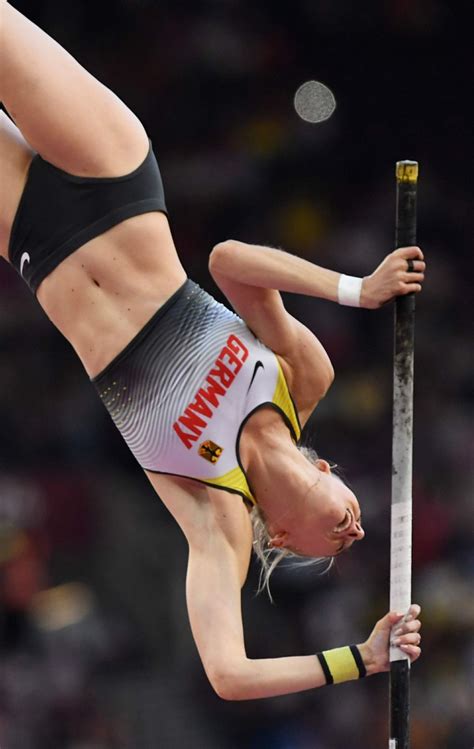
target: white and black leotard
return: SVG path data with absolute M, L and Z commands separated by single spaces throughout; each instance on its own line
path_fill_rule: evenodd
M 242 429 L 250 415 L 266 404 L 279 410 L 295 441 L 299 439 L 301 431 L 296 410 L 277 356 L 256 338 L 241 319 L 188 279 L 107 368 L 93 380 L 101 398 L 128 445 L 142 467 L 149 471 L 188 477 L 239 494 L 251 502 L 255 502 L 239 458 L 239 441 Z

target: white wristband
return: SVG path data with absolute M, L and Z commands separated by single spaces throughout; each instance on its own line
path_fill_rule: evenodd
M 358 277 L 348 276 L 341 273 L 338 285 L 338 304 L 356 307 L 360 307 L 360 299 L 363 279 Z

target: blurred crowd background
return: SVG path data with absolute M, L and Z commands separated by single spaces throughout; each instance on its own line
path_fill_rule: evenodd
M 419 239 L 428 263 L 425 288 L 417 303 L 415 411 L 413 599 L 423 605 L 423 655 L 412 671 L 412 749 L 470 749 L 473 745 L 473 473 L 474 461 L 472 313 L 474 215 L 472 181 L 472 43 L 469 19 L 449 0 L 304 0 L 261 2 L 246 0 L 78 0 L 11 0 L 124 99 L 147 126 L 160 162 L 175 239 L 190 277 L 218 296 L 206 270 L 209 251 L 216 242 L 230 237 L 285 248 L 318 263 L 354 275 L 367 275 L 393 246 L 396 160 L 408 158 L 420 160 Z M 185 607 L 186 543 L 125 447 L 67 343 L 58 335 L 11 267 L 0 265 L 0 747 L 8 749 L 374 749 L 387 745 L 388 685 L 387 675 L 281 698 L 239 703 L 221 702 L 206 680 L 191 638 Z M 373 312 L 339 307 L 323 301 L 287 296 L 287 307 L 318 334 L 335 364 L 336 382 L 305 430 L 306 439 L 323 455 L 341 464 L 359 496 L 365 518 L 366 539 L 323 576 L 314 571 L 277 571 L 272 586 L 275 604 L 255 595 L 258 569 L 253 565 L 243 596 L 248 654 L 254 658 L 306 653 L 363 639 L 388 607 L 391 433 L 392 307 Z M 328 84 L 338 103 L 332 119 L 318 125 L 305 124 L 294 114 L 293 96 L 300 83 L 314 78 Z

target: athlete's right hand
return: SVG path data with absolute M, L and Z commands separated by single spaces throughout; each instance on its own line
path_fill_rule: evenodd
M 421 611 L 420 606 L 412 603 L 406 615 L 390 612 L 377 622 L 372 632 L 365 643 L 358 645 L 361 655 L 367 670 L 367 675 L 390 670 L 389 651 L 390 640 L 392 636 L 392 644 L 400 648 L 409 658 L 412 663 L 418 659 L 421 653 L 420 645 L 421 639 L 420 631 L 421 627 L 421 622 L 419 618 Z
M 408 294 L 413 292 L 417 293 L 421 291 L 426 266 L 423 254 L 418 246 L 398 248 L 387 256 L 372 274 L 363 279 L 360 301 L 360 306 L 369 309 L 376 309 L 389 302 L 399 296 Z M 413 270 L 409 270 L 409 266 L 413 263 Z

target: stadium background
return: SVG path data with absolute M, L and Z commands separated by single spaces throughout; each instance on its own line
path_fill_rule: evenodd
M 467 749 L 473 745 L 471 716 L 474 601 L 472 594 L 474 432 L 472 414 L 472 239 L 474 235 L 472 176 L 472 45 L 469 18 L 447 0 L 249 2 L 245 0 L 111 0 L 70 2 L 13 0 L 13 4 L 42 26 L 136 111 L 151 135 L 162 170 L 174 236 L 189 275 L 216 294 L 207 272 L 207 255 L 215 242 L 229 237 L 284 247 L 328 267 L 357 275 L 366 275 L 393 246 L 394 162 L 406 157 L 420 160 L 419 239 L 429 264 L 424 291 L 418 302 L 416 332 L 414 530 L 414 599 L 423 606 L 423 655 L 412 674 L 412 749 Z M 186 543 L 125 448 L 66 341 L 55 331 L 10 267 L 0 264 L 0 743 L 2 749 L 376 749 L 387 744 L 387 676 L 266 701 L 227 703 L 216 698 L 204 675 L 189 632 L 184 599 Z M 337 380 L 307 431 L 318 451 L 342 465 L 359 495 L 365 516 L 366 540 L 338 562 L 329 575 L 284 571 L 273 576 L 274 605 L 254 595 L 258 570 L 252 569 L 244 595 L 247 646 L 251 657 L 307 653 L 363 638 L 388 605 L 392 310 L 356 311 L 317 300 L 287 297 L 288 308 L 319 334 L 335 365 Z M 312 77 L 325 82 L 334 91 L 338 106 L 330 121 L 313 127 L 298 120 L 291 103 L 297 85 Z

